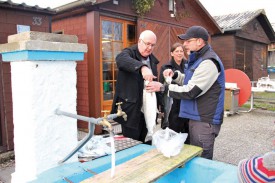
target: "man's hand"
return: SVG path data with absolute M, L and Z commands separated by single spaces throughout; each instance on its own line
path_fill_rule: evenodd
M 156 81 L 153 81 L 149 82 L 146 86 L 146 91 L 149 92 L 159 92 L 161 87 L 162 85 L 164 85 L 159 82 Z
M 163 74 L 164 78 L 171 77 L 173 77 L 174 73 L 171 69 L 165 69 L 163 72 Z
M 150 69 L 146 66 L 142 66 L 141 71 L 142 75 L 144 80 L 152 82 L 150 81 L 153 81 L 154 78 L 158 78 L 155 76 L 154 76 L 151 70 L 152 69 Z

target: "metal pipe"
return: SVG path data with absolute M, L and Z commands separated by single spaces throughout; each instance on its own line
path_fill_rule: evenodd
M 55 112 L 57 115 L 62 115 L 76 119 L 88 122 L 90 123 L 99 124 L 99 122 L 104 118 L 96 118 L 88 117 L 80 115 L 74 114 L 67 112 L 57 109 Z
M 57 109 L 55 112 L 57 115 L 62 115 L 76 119 L 84 121 L 95 124 L 99 125 L 101 123 L 99 122 L 103 120 L 102 116 L 101 118 L 96 118 L 88 117 L 80 115 L 74 114 L 67 112 Z M 112 120 L 118 117 L 118 115 L 116 114 L 110 114 L 107 116 L 107 120 Z
M 72 150 L 65 158 L 58 162 L 60 164 L 64 163 L 66 161 L 70 158 L 80 149 L 91 139 L 94 133 L 95 128 L 95 124 L 99 124 L 103 125 L 101 122 L 106 118 L 97 118 L 87 117 L 79 115 L 74 114 L 57 109 L 55 112 L 58 115 L 62 115 L 80 120 L 84 121 L 89 122 L 88 129 L 89 127 L 89 131 L 87 135 L 81 141 L 77 146 L 77 147 Z M 116 118 L 120 115 L 116 114 L 111 114 L 107 116 L 107 120 L 111 120 Z M 111 129 L 110 128 L 110 132 L 113 133 Z
M 89 131 L 88 135 L 85 136 L 77 146 L 77 147 L 74 148 L 65 158 L 58 162 L 58 164 L 61 164 L 68 160 L 70 158 L 80 149 L 91 139 L 94 133 L 95 125 L 96 124 L 90 123 L 89 122 L 88 128 L 89 126 Z

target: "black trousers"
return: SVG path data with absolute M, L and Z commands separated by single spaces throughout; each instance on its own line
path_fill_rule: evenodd
M 205 158 L 210 159 L 212 160 L 213 156 L 214 146 L 215 139 L 218 135 L 221 127 L 221 125 L 214 125 L 206 122 L 190 120 L 189 123 L 190 140 L 190 144 L 193 145 L 198 146 L 203 148 L 203 151 L 201 157 Z
M 134 139 L 135 140 L 136 140 L 140 141 L 144 143 L 144 141 L 148 131 L 147 130 L 146 124 L 144 116 L 144 115 L 141 111 L 141 116 L 140 121 L 136 121 L 139 123 L 139 127 L 137 128 L 131 128 L 127 127 L 122 124 L 121 127 L 122 125 L 122 132 L 123 136 Z M 148 144 L 148 142 L 145 143 Z M 150 142 L 149 143 L 150 145 Z
M 189 119 L 185 118 L 177 117 L 179 116 L 180 104 L 180 100 L 173 99 L 173 103 L 169 116 L 169 128 L 173 130 L 178 133 L 185 133 L 189 133 Z M 188 134 L 188 136 L 185 142 L 185 144 L 190 144 L 190 135 Z

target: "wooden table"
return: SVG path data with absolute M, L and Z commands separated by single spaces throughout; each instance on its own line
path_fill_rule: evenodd
M 155 181 L 159 178 L 171 172 L 175 169 L 182 166 L 187 162 L 196 156 L 200 156 L 202 152 L 202 148 L 195 146 L 185 144 L 179 155 L 169 158 L 165 157 L 160 151 L 159 153 L 157 149 L 153 149 L 147 152 L 120 165 L 116 166 L 115 170 L 115 174 L 113 178 L 111 178 L 111 171 L 110 169 L 94 176 L 81 182 L 83 183 L 106 183 L 110 182 L 121 183 L 146 183 Z

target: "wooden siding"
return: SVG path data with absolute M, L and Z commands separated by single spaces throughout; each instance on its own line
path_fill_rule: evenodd
M 0 55 L 0 75 L 1 79 L 0 86 L 0 104 L 1 102 L 0 109 L 0 116 L 1 114 L 0 123 L 0 151 L 8 151 L 14 149 L 13 138 L 13 112 L 12 101 L 11 78 L 11 70 L 9 62 L 3 62 Z M 17 33 L 17 25 L 29 25 L 31 31 L 50 32 L 50 27 L 51 17 L 43 14 L 17 10 L 17 11 L 11 9 L 7 9 L 0 7 L 0 44 L 7 43 L 7 37 Z M 38 22 L 34 21 L 38 19 L 36 18 L 40 18 Z
M 233 35 L 224 35 L 222 36 L 216 36 L 212 37 L 212 41 L 211 44 L 213 49 L 218 55 L 222 61 L 225 69 L 234 68 L 236 58 L 235 60 L 235 40 Z
M 258 43 L 254 43 L 253 46 L 252 56 L 253 74 L 253 80 L 256 81 L 260 78 L 263 77 L 267 77 L 267 56 L 268 52 L 267 50 L 267 46 L 266 44 Z
M 266 77 L 267 75 L 267 68 L 266 70 L 267 64 L 267 45 L 250 41 L 248 40 L 240 39 L 236 39 L 236 61 L 235 68 L 241 70 L 247 74 L 250 79 L 250 80 L 255 81 L 262 77 Z
M 159 0 L 154 2 L 154 7 L 140 19 L 156 21 L 155 22 L 159 23 L 165 23 L 170 25 L 177 26 L 181 27 L 185 29 L 193 25 L 199 25 L 204 26 L 208 30 L 210 34 L 213 34 L 219 32 L 216 25 L 214 21 L 207 16 L 207 14 L 202 7 L 198 6 L 197 0 L 176 0 L 176 16 L 171 18 L 170 14 L 173 12 L 169 12 L 169 1 L 161 1 Z M 137 17 L 131 0 L 120 0 L 118 5 L 114 5 L 112 2 L 104 3 L 100 6 L 98 8 L 99 11 L 109 12 L 113 12 L 114 17 L 116 13 L 120 15 L 123 11 L 124 16 L 118 16 L 122 18 L 132 17 L 134 19 Z
M 262 43 L 269 44 L 270 42 L 270 41 L 265 32 L 259 21 L 257 19 L 253 19 L 252 21 L 245 25 L 242 29 L 237 31 L 236 34 L 237 37 L 240 37 L 245 39 Z

